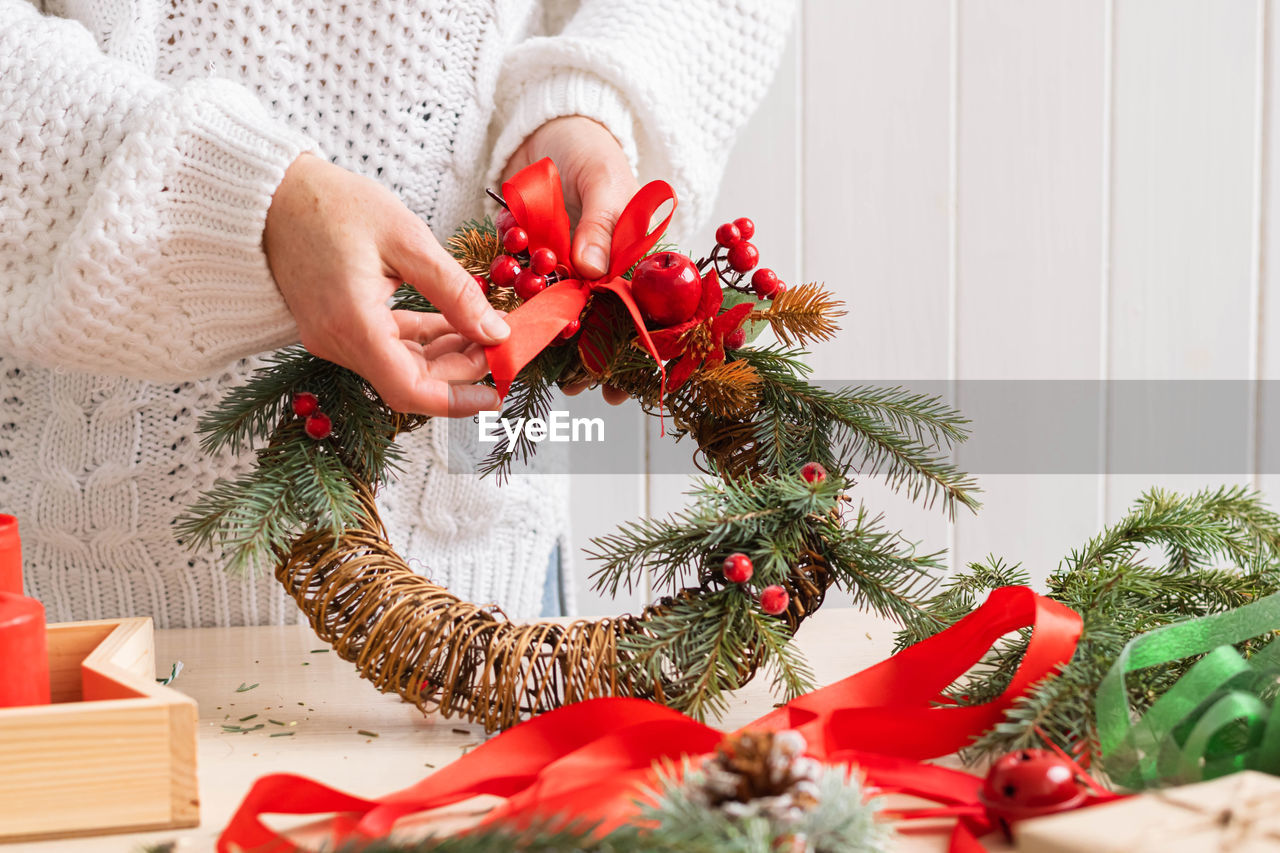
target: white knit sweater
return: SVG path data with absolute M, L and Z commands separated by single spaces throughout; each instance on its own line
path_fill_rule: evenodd
M 763 94 L 781 50 L 791 9 L 788 0 L 587 0 L 539 4 L 531 0 L 396 0 L 294 3 L 233 0 L 0 0 L 0 509 L 20 516 L 29 588 L 56 621 L 149 613 L 161 627 L 293 621 L 294 611 L 270 578 L 228 578 L 215 554 L 191 554 L 173 539 L 171 520 L 214 480 L 246 462 L 202 457 L 195 434 L 196 418 L 253 369 L 253 355 L 297 340 L 297 330 L 269 273 L 260 242 L 267 208 L 288 163 L 308 149 L 389 186 L 442 237 L 482 209 L 481 196 L 524 137 L 550 118 L 578 113 L 600 120 L 618 138 L 642 178 L 666 177 L 682 194 L 674 235 L 705 219 L 733 135 Z M 549 552 L 567 528 L 566 483 L 554 475 L 518 478 L 503 487 L 443 470 L 443 428 L 410 436 L 408 475 L 380 499 L 396 545 L 427 573 L 473 601 L 496 601 L 514 615 L 537 614 Z

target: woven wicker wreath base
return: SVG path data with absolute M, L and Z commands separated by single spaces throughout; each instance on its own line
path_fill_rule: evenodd
M 646 632 L 646 622 L 674 600 L 663 598 L 640 614 L 598 620 L 512 622 L 497 608 L 464 601 L 418 574 L 390 547 L 370 489 L 360 489 L 364 523 L 339 537 L 312 530 L 297 539 L 275 575 L 301 608 L 316 634 L 382 692 L 395 693 L 423 710 L 483 724 L 487 732 L 509 727 L 526 718 L 586 698 L 625 696 L 665 701 L 669 696 L 668 682 L 644 681 L 619 641 Z M 786 585 L 792 600 L 785 617 L 793 630 L 821 604 L 832 575 L 816 554 L 792 572 Z M 739 672 L 743 684 L 755 674 L 759 660 L 741 660 Z M 709 584 L 680 591 L 679 597 L 700 596 L 711 588 Z

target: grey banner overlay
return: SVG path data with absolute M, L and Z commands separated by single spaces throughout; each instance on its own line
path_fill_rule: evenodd
M 873 386 L 898 387 L 938 397 L 954 405 L 969 419 L 970 439 L 952 450 L 949 458 L 971 474 L 1193 474 L 1236 475 L 1280 473 L 1280 381 L 1192 380 L 974 380 L 970 381 L 818 382 L 827 389 Z M 645 416 L 632 400 L 616 408 L 605 403 L 596 391 L 570 397 L 555 395 L 551 408 L 564 413 L 564 434 L 571 435 L 572 420 L 579 419 L 578 441 L 538 443 L 536 465 L 516 471 L 563 474 L 691 473 L 693 440 L 660 436 L 658 418 Z M 480 442 L 477 418 L 449 420 L 449 469 L 457 473 L 471 472 L 495 444 Z M 583 441 L 589 432 L 594 439 L 603 431 L 603 440 Z

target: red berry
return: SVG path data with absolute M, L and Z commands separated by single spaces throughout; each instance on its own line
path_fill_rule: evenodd
M 724 341 L 725 347 L 731 350 L 741 349 L 746 344 L 746 330 L 740 327 L 727 334 Z
M 726 223 L 719 226 L 715 233 L 715 238 L 718 244 L 722 246 L 727 247 L 739 241 L 742 237 L 740 230 L 734 223 Z
M 504 287 L 511 286 L 514 282 L 521 269 L 519 262 L 509 255 L 502 254 L 495 257 L 490 267 L 490 280 L 495 286 Z
M 516 218 L 508 210 L 504 208 L 498 214 L 495 220 L 495 226 L 499 240 L 501 241 L 509 230 L 517 226 Z
M 781 283 L 776 273 L 768 268 L 759 268 L 754 273 L 751 280 L 753 289 L 759 298 L 771 298 L 776 292 Z
M 329 437 L 332 431 L 332 424 L 331 419 L 326 415 L 318 412 L 313 414 L 306 419 L 304 428 L 307 435 L 311 438 L 317 440 L 321 440 Z
M 776 291 L 771 298 L 775 298 L 787 292 L 787 284 L 780 282 Z
M 725 578 L 732 583 L 745 583 L 753 576 L 753 564 L 749 557 L 742 553 L 733 553 L 724 560 L 722 570 Z
M 513 255 L 523 251 L 528 247 L 529 239 L 528 233 L 524 229 L 517 226 L 508 229 L 502 239 L 502 243 L 505 251 Z
M 580 320 L 574 319 L 569 322 L 558 334 L 557 339 L 561 341 L 566 341 L 573 337 L 579 330 L 581 326 Z
M 755 235 L 755 224 L 750 218 L 742 217 L 734 220 L 733 224 L 739 230 L 742 240 L 749 240 Z
M 549 274 L 555 270 L 558 262 L 556 255 L 551 249 L 543 247 L 535 250 L 531 253 L 530 262 L 530 269 L 536 273 L 544 276 Z
M 541 292 L 547 287 L 547 280 L 545 276 L 537 273 L 530 269 L 521 271 L 514 281 L 515 294 L 522 300 L 527 300 Z
M 761 609 L 768 615 L 778 615 L 786 611 L 789 605 L 789 594 L 781 585 L 771 585 L 762 590 L 760 596 Z
M 819 484 L 825 481 L 827 477 L 827 471 L 823 465 L 814 461 L 810 461 L 801 468 L 801 476 L 807 483 L 814 484 Z
M 490 284 L 488 280 L 482 276 L 478 275 L 473 275 L 474 280 L 480 288 L 482 293 L 487 296 L 490 290 Z
M 702 295 L 702 280 L 694 263 L 687 257 L 676 252 L 664 251 L 647 256 L 636 266 L 631 282 L 631 294 L 646 320 L 658 327 L 670 326 L 689 320 L 696 311 Z
M 295 415 L 301 417 L 307 417 L 319 410 L 319 401 L 315 394 L 308 392 L 299 392 L 294 395 L 292 399 L 292 409 Z
M 729 264 L 735 271 L 742 273 L 749 271 L 759 263 L 759 252 L 755 245 L 746 240 L 741 240 L 730 247 L 727 255 Z

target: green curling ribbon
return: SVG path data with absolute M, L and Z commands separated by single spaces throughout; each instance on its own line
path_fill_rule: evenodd
M 1248 768 L 1280 775 L 1280 702 L 1276 701 L 1280 686 L 1280 643 L 1271 643 L 1247 660 L 1232 646 L 1280 630 L 1280 596 L 1279 592 L 1234 610 L 1168 625 L 1135 638 L 1126 644 L 1099 687 L 1096 702 L 1097 725 L 1104 770 L 1119 785 L 1132 790 L 1213 779 Z M 1129 673 L 1198 655 L 1204 655 L 1138 719 L 1129 706 L 1125 680 Z

